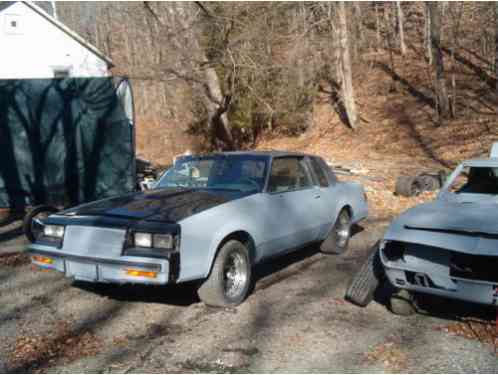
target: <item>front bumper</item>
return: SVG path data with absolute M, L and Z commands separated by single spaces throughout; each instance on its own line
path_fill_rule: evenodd
M 398 288 L 417 292 L 430 294 L 448 298 L 488 305 L 498 306 L 498 283 L 494 281 L 477 280 L 452 276 L 450 268 L 451 251 L 414 244 L 409 245 L 402 260 L 390 261 L 382 248 L 380 252 L 380 257 L 386 274 L 391 284 Z
M 178 277 L 179 263 L 179 253 L 174 253 L 170 254 L 168 259 L 164 259 L 128 256 L 122 256 L 117 259 L 113 258 L 100 258 L 88 256 L 75 255 L 56 250 L 52 247 L 33 244 L 28 248 L 27 252 L 31 257 L 32 263 L 40 267 L 57 271 L 64 273 L 66 277 L 72 278 L 76 280 L 99 283 L 115 283 L 122 284 L 126 283 L 163 285 L 171 283 L 175 283 Z

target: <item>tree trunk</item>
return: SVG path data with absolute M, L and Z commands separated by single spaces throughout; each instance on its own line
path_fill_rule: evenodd
M 426 47 L 426 52 L 428 60 L 429 65 L 432 65 L 432 54 L 431 33 L 431 23 L 430 12 L 430 8 L 428 3 L 426 3 L 425 12 L 425 17 L 424 38 L 424 43 Z
M 401 55 L 405 55 L 406 53 L 406 47 L 404 35 L 404 24 L 403 26 L 404 20 L 403 13 L 402 11 L 401 4 L 398 0 L 396 3 L 397 11 L 398 30 L 399 34 L 400 44 Z
M 362 17 L 361 8 L 359 2 L 353 2 L 354 8 L 354 18 L 356 19 L 355 26 L 355 34 L 356 34 L 354 43 L 355 49 L 355 58 L 358 58 L 363 47 L 363 38 L 362 21 Z
M 495 67 L 496 85 L 495 89 L 497 96 L 498 94 L 498 2 L 494 3 L 495 23 Z
M 375 6 L 376 25 L 376 32 L 377 46 L 376 50 L 378 50 L 380 48 L 381 44 L 380 25 L 380 23 L 378 11 L 378 4 L 376 1 Z
M 430 9 L 431 37 L 433 64 L 433 69 L 435 76 L 435 82 L 436 102 L 438 114 L 443 118 L 448 118 L 450 114 L 448 95 L 446 87 L 443 57 L 441 46 L 441 16 L 439 4 L 436 2 L 427 2 Z
M 352 129 L 357 129 L 358 121 L 357 111 L 354 96 L 354 91 L 352 83 L 352 70 L 347 29 L 347 22 L 345 5 L 343 1 L 338 2 L 338 29 L 340 48 L 340 53 L 341 57 L 340 61 L 341 69 L 340 69 L 342 85 L 342 96 L 349 124 Z
M 229 150 L 233 150 L 235 146 L 227 114 L 230 99 L 222 94 L 220 82 L 216 70 L 212 67 L 206 68 L 204 73 L 205 79 L 205 83 L 203 99 L 208 115 L 208 126 L 212 144 L 216 149 Z M 216 140 L 220 140 L 224 143 L 220 145 Z

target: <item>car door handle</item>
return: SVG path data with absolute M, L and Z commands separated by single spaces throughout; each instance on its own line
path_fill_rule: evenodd
M 318 199 L 322 196 L 319 194 L 318 194 L 314 196 L 314 199 Z

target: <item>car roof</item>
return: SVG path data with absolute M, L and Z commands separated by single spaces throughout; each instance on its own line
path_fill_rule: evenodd
M 484 159 L 472 159 L 463 161 L 462 163 L 464 166 L 475 167 L 498 167 L 498 158 L 488 158 Z
M 214 155 L 218 154 L 229 155 L 245 155 L 264 156 L 275 157 L 296 156 L 300 156 L 298 157 L 307 156 L 315 156 L 313 155 L 306 154 L 304 153 L 287 151 L 269 150 L 267 151 L 238 151 L 222 152 L 214 153 Z

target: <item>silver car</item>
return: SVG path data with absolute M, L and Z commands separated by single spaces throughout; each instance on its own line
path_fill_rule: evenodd
M 458 166 L 450 176 L 436 199 L 432 202 L 420 205 L 407 211 L 393 221 L 380 244 L 380 260 L 387 276 L 393 285 L 410 293 L 420 292 L 489 305 L 498 305 L 498 155 L 492 152 L 491 158 L 465 161 Z
M 236 305 L 242 302 L 248 293 L 252 279 L 252 266 L 264 260 L 297 249 L 311 243 L 320 243 L 323 252 L 338 253 L 345 251 L 351 232 L 351 226 L 366 217 L 368 209 L 363 188 L 358 183 L 337 181 L 336 176 L 321 158 L 309 155 L 283 152 L 235 152 L 200 156 L 188 156 L 178 159 L 173 167 L 159 181 L 154 189 L 85 204 L 49 216 L 43 223 L 43 233 L 28 249 L 34 263 L 39 266 L 60 271 L 75 279 L 94 282 L 158 284 L 180 283 L 193 280 L 201 280 L 197 295 L 207 304 L 219 306 Z

